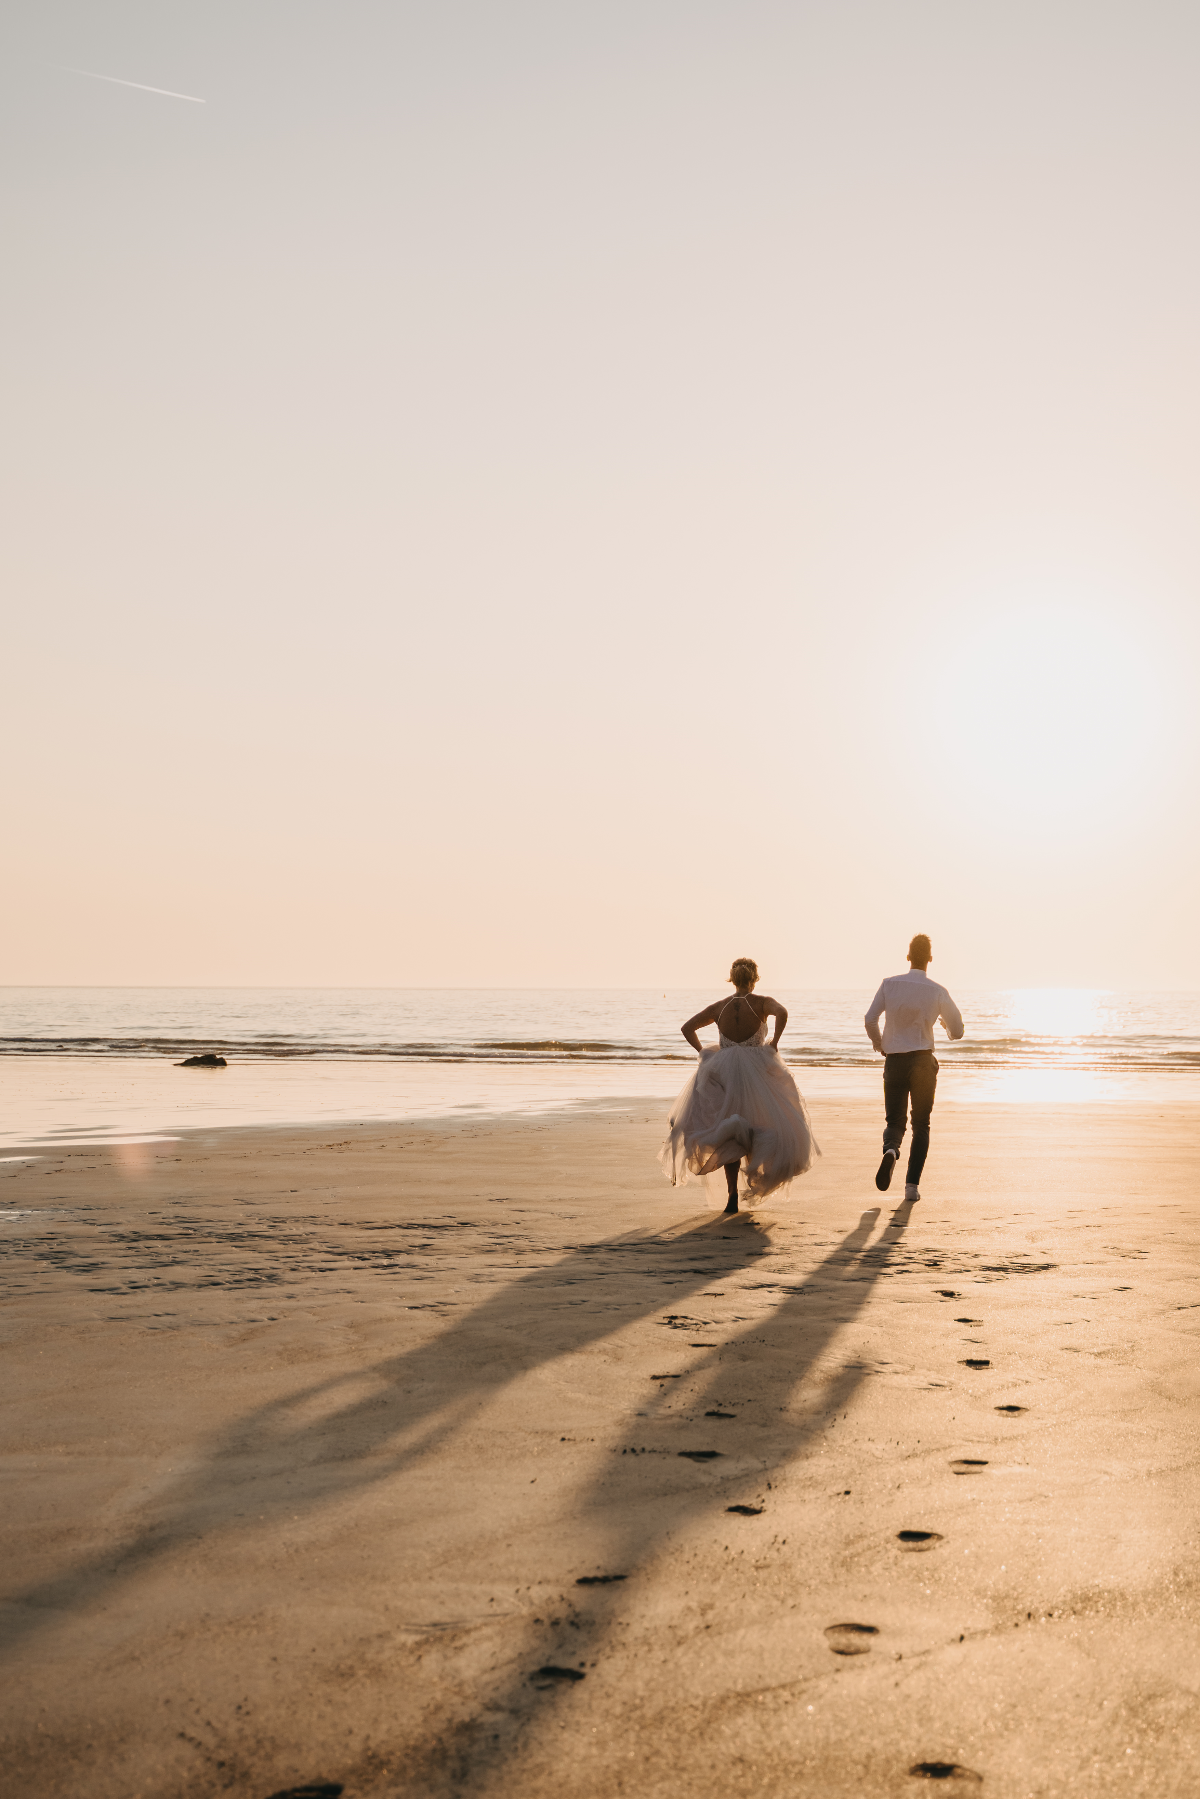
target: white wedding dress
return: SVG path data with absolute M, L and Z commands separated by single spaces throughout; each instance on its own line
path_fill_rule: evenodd
M 741 1043 L 720 1034 L 719 1047 L 702 1049 L 698 1068 L 679 1095 L 669 1121 L 670 1129 L 659 1156 L 667 1179 L 682 1186 L 690 1175 L 705 1176 L 744 1158 L 746 1191 L 738 1197 L 751 1204 L 772 1195 L 782 1198 L 790 1180 L 808 1171 L 818 1150 L 803 1099 L 777 1051 L 766 1043 L 768 1024 L 764 1019 L 752 1037 Z M 723 1207 L 727 1194 L 720 1192 Z

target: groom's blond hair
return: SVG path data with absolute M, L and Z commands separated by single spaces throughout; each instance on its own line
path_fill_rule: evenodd
M 932 955 L 931 941 L 927 934 L 916 934 L 911 940 L 908 951 L 908 960 L 915 965 L 926 966 L 931 959 Z

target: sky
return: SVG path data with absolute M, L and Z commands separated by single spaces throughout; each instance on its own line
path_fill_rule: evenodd
M 4 610 L 2 983 L 719 987 L 733 954 L 757 958 L 765 987 L 871 986 L 925 929 L 947 985 L 1199 987 L 1200 365 L 1200 11 L 1188 4 L 1045 0 L 636 0 L 145 4 L 12 0 L 0 29 Z

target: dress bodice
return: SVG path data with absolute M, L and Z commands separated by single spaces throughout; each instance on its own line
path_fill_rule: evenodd
M 723 1032 L 719 1032 L 719 1045 L 722 1049 L 732 1047 L 759 1047 L 765 1043 L 768 1029 L 768 1019 L 763 1019 L 760 1023 L 758 1029 L 751 1037 L 740 1042 L 726 1036 Z

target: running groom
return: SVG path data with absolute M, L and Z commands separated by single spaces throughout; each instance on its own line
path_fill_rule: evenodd
M 883 1157 L 875 1181 L 881 1192 L 889 1187 L 904 1138 L 911 1096 L 912 1138 L 906 1176 L 905 1201 L 920 1200 L 919 1182 L 929 1148 L 930 1124 L 939 1065 L 933 1053 L 935 1022 L 940 1021 L 952 1041 L 964 1036 L 963 1018 L 948 992 L 928 978 L 926 971 L 932 956 L 929 936 L 920 933 L 912 938 L 908 952 L 909 972 L 884 979 L 863 1021 L 876 1051 L 884 1055 L 885 1132 Z M 878 1021 L 883 1014 L 885 1021 L 881 1038 Z

